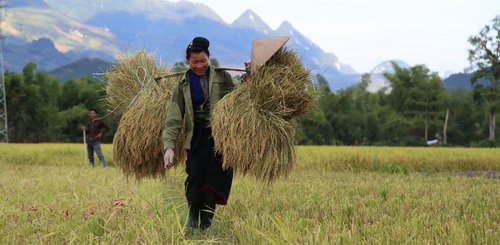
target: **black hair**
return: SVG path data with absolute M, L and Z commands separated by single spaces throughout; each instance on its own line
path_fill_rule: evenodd
M 98 113 L 98 111 L 96 109 L 92 108 L 88 111 L 90 112 L 94 111 L 97 115 Z
M 209 58 L 210 54 L 210 53 L 208 49 L 210 44 L 209 40 L 203 37 L 195 37 L 188 46 L 186 50 L 186 60 L 189 60 L 191 53 L 196 53 L 205 52 Z

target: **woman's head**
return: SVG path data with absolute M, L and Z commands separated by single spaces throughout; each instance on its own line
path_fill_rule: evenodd
M 205 38 L 201 37 L 195 37 L 192 41 L 188 46 L 186 50 L 186 58 L 190 68 L 195 74 L 199 76 L 203 76 L 207 70 L 209 66 L 209 59 L 210 53 L 208 49 L 209 45 L 209 41 Z

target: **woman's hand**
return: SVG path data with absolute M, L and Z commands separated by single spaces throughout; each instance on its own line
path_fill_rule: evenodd
M 174 153 L 174 149 L 170 148 L 168 148 L 165 150 L 164 159 L 164 168 L 167 169 L 173 167 L 174 163 L 173 165 Z

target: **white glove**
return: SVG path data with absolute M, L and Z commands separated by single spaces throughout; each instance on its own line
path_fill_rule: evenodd
M 165 152 L 164 157 L 164 168 L 167 169 L 173 166 L 175 164 L 173 163 L 174 157 L 174 150 L 172 148 L 168 148 Z

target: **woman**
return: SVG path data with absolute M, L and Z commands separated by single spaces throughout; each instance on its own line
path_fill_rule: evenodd
M 222 170 L 222 156 L 214 152 L 214 144 L 209 123 L 211 106 L 215 104 L 226 94 L 232 90 L 235 86 L 230 75 L 224 71 L 215 69 L 209 65 L 209 41 L 202 37 L 195 37 L 186 49 L 186 58 L 190 68 L 179 83 L 172 97 L 165 123 L 163 139 L 165 152 L 164 157 L 164 164 L 165 168 L 173 167 L 174 150 L 176 140 L 182 125 L 184 122 L 186 140 L 184 147 L 187 151 L 187 159 L 186 166 L 187 178 L 185 182 L 186 197 L 189 205 L 189 216 L 187 224 L 188 228 L 196 228 L 200 218 L 201 222 L 199 226 L 202 230 L 210 227 L 217 204 L 226 205 L 231 187 L 233 174 L 231 169 Z

